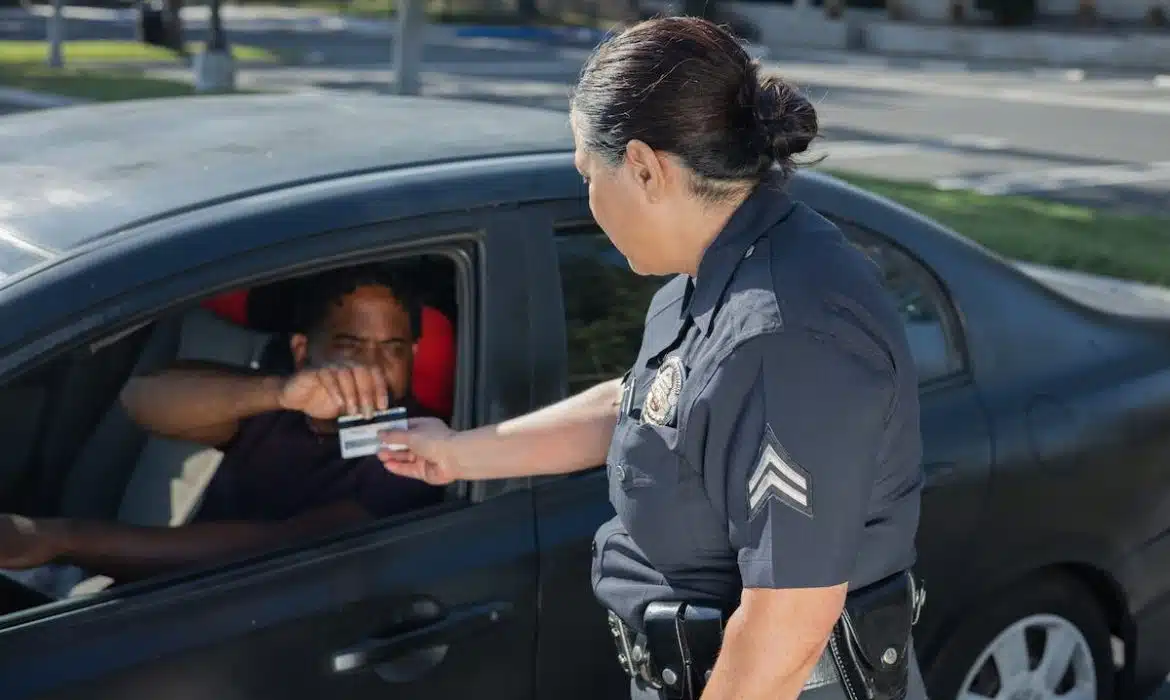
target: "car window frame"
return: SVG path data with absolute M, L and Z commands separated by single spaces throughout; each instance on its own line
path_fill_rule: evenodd
M 925 286 L 923 293 L 935 302 L 937 309 L 951 369 L 946 373 L 919 380 L 920 393 L 932 392 L 947 387 L 972 381 L 970 357 L 958 309 L 952 294 L 936 271 L 918 255 L 892 238 L 851 218 L 822 211 L 820 213 L 836 225 L 850 242 L 877 245 L 891 250 L 913 265 L 913 279 Z M 855 231 L 863 240 L 859 241 L 850 232 Z

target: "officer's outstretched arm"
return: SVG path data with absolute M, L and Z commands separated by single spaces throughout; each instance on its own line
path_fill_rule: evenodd
M 459 465 L 459 478 L 472 480 L 569 473 L 604 464 L 616 423 L 621 395 L 621 378 L 598 385 L 539 410 L 498 424 L 460 433 L 452 439 L 452 448 L 458 453 L 455 460 Z
M 895 383 L 889 360 L 872 341 L 852 339 L 848 346 L 840 339 L 793 327 L 757 335 L 732 352 L 697 398 L 686 430 L 690 464 L 702 465 L 704 485 L 713 502 L 724 504 L 744 586 L 741 605 L 728 622 L 720 655 L 703 696 L 704 700 L 795 700 L 824 649 L 841 610 L 858 555 L 858 545 L 883 446 L 886 422 L 891 414 Z M 697 433 L 706 437 L 701 441 L 689 439 Z

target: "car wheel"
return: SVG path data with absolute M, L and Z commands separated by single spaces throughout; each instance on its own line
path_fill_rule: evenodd
M 1051 578 L 1034 581 L 996 596 L 991 603 L 972 612 L 949 635 L 925 671 L 930 700 L 1113 700 L 1114 682 L 1111 637 L 1106 618 L 1092 595 L 1074 580 Z

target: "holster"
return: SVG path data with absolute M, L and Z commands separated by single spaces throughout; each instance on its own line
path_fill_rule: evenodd
M 829 647 L 850 700 L 902 700 L 906 694 L 910 676 L 912 648 L 911 631 L 918 618 L 926 594 L 907 570 L 850 593 L 847 597 L 844 609 L 831 634 Z

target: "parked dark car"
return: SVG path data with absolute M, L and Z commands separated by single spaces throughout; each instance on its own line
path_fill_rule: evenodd
M 207 301 L 246 287 L 256 299 L 319 270 L 377 260 L 411 262 L 456 333 L 451 423 L 462 428 L 512 417 L 621 372 L 636 354 L 646 303 L 661 280 L 635 276 L 591 220 L 564 113 L 431 99 L 236 95 L 60 109 L 0 119 L 0 511 L 170 525 L 185 522 L 217 462 L 216 451 L 145 436 L 128 421 L 116 397 L 127 378 L 184 357 L 214 359 L 265 369 L 282 314 L 243 328 Z M 920 373 L 926 485 L 917 566 L 929 593 L 915 637 L 935 700 L 1132 697 L 1170 671 L 1170 301 L 1155 290 L 1011 264 L 915 213 L 826 176 L 804 172 L 791 183 L 795 195 L 835 221 L 878 262 L 903 310 Z M 627 686 L 590 586 L 591 536 L 612 513 L 601 468 L 575 476 L 456 484 L 443 504 L 285 549 L 123 586 L 89 579 L 58 601 L 0 577 L 0 697 L 101 700 L 325 698 L 419 700 L 476 697 L 510 700 L 620 697 Z

